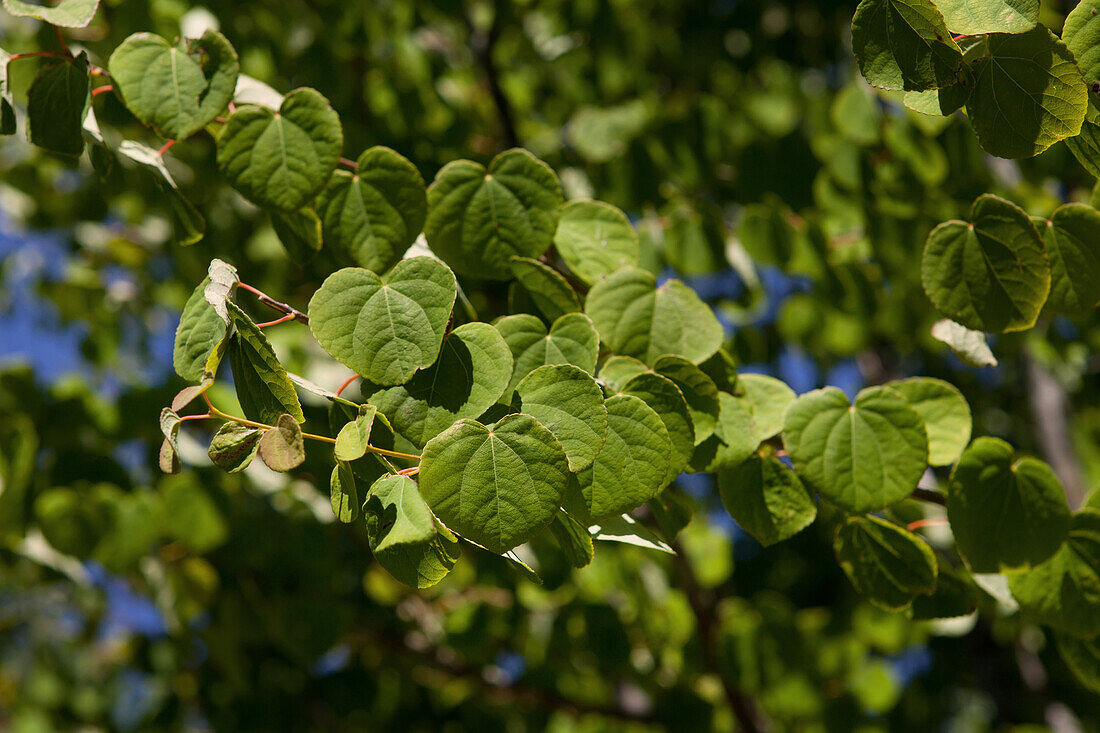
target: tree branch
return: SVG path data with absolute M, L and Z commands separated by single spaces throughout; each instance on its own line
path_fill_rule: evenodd
M 1035 432 L 1044 458 L 1063 484 L 1064 493 L 1071 508 L 1076 510 L 1082 502 L 1086 492 L 1085 482 L 1080 462 L 1072 443 L 1069 421 L 1071 406 L 1069 398 L 1064 388 L 1055 376 L 1032 356 L 1025 354 L 1024 359 L 1028 402 L 1036 428 Z
M 507 147 L 521 147 L 521 142 L 515 127 L 514 116 L 511 105 L 500 83 L 499 72 L 493 59 L 493 51 L 501 29 L 501 8 L 498 3 L 494 9 L 493 21 L 488 31 L 477 30 L 468 14 L 464 16 L 472 50 L 485 78 L 486 83 L 497 112 L 498 121 Z

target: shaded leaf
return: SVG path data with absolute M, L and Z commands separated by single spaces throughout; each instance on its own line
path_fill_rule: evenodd
M 891 523 L 876 517 L 850 517 L 839 529 L 835 542 L 835 548 L 838 561 L 854 587 L 874 605 L 887 610 L 895 611 L 908 608 L 916 596 L 934 593 L 937 577 L 937 563 L 931 548 L 919 537 Z
M 405 476 L 391 474 L 376 481 L 371 487 L 363 511 L 375 514 L 378 524 L 376 542 L 372 546 L 373 552 L 382 552 L 391 547 L 404 544 L 419 544 L 431 541 L 436 536 L 436 522 L 422 496 L 415 481 Z
M 305 446 L 300 424 L 296 418 L 287 413 L 279 417 L 275 426 L 266 430 L 258 443 L 259 456 L 270 469 L 282 472 L 291 470 L 302 464 L 305 459 Z
M 817 514 L 817 508 L 811 496 L 795 473 L 774 457 L 753 456 L 734 468 L 722 470 L 717 477 L 720 496 L 723 504 L 732 517 L 762 545 L 769 546 L 792 536 L 813 522 Z
M 277 236 L 292 259 L 299 263 L 308 262 L 322 247 L 323 241 L 321 220 L 316 212 L 310 208 L 303 208 L 293 212 L 270 211 L 273 228 Z
M 73 60 L 42 66 L 27 92 L 28 137 L 31 143 L 52 152 L 73 157 L 81 155 L 84 150 L 83 121 L 90 104 L 90 90 L 87 55 L 83 52 Z
M 530 299 L 550 322 L 566 314 L 579 312 L 581 308 L 580 301 L 576 293 L 562 275 L 550 267 L 534 259 L 515 257 L 510 262 L 511 270 L 517 282 L 522 285 Z
M 584 526 L 563 511 L 559 511 L 550 525 L 550 531 L 572 567 L 581 568 L 590 564 L 594 557 L 594 550 L 592 537 Z
M 330 476 L 330 502 L 333 513 L 337 520 L 343 523 L 350 523 L 358 517 L 360 503 L 358 497 L 355 475 L 350 465 L 343 461 L 337 460 Z
M 930 0 L 862 0 L 857 7 L 852 22 L 852 46 L 862 74 L 870 84 L 885 89 L 918 91 L 946 87 L 955 81 L 955 73 L 962 61 L 962 55 L 939 11 Z
M 702 442 L 697 446 L 691 459 L 690 466 L 693 471 L 714 471 L 735 466 L 747 459 L 760 445 L 756 424 L 751 411 L 751 403 L 744 399 L 739 399 L 726 392 L 719 392 L 720 409 L 714 434 Z
M 1072 203 L 1059 206 L 1049 219 L 1034 220 L 1043 239 L 1050 264 L 1051 284 L 1047 306 L 1056 311 L 1077 316 L 1084 315 L 1100 302 L 1100 211 L 1084 204 Z
M 687 405 L 694 429 L 696 445 L 712 435 L 717 424 L 720 407 L 718 390 L 712 379 L 693 363 L 679 356 L 667 355 L 659 357 L 654 363 L 652 370 L 671 380 L 679 389 Z
M 671 449 L 668 469 L 663 484 L 669 484 L 687 465 L 693 454 L 695 443 L 695 438 L 693 422 L 686 402 L 678 387 L 670 380 L 656 373 L 647 372 L 633 377 L 623 385 L 621 393 L 635 396 L 641 399 L 656 412 L 668 432 Z
M 212 438 L 208 451 L 208 456 L 214 464 L 226 472 L 233 473 L 244 470 L 252 461 L 258 450 L 260 441 L 265 431 L 233 422 L 225 422 Z
M 299 423 L 304 422 L 304 415 L 296 392 L 285 370 L 263 333 L 233 301 L 227 300 L 226 305 L 236 331 L 229 344 L 229 357 L 237 396 L 246 417 L 267 424 L 275 424 L 286 412 Z

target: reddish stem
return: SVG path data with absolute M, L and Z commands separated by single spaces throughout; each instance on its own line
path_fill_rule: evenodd
M 113 91 L 113 85 L 105 85 L 96 88 L 92 90 L 91 95 L 93 98 L 101 94 Z
M 349 378 L 336 390 L 335 394 L 338 396 L 354 381 L 361 377 L 358 373 Z
M 341 165 L 353 171 L 357 171 L 357 163 L 351 159 L 341 157 L 338 162 Z
M 232 114 L 235 112 L 236 108 L 235 104 L 231 101 L 228 104 L 227 109 L 230 114 Z
M 9 61 L 25 58 L 47 57 L 62 58 L 69 58 L 65 53 L 58 51 L 37 51 L 35 52 L 18 53 L 13 55 L 9 58 Z
M 258 328 L 263 328 L 279 324 L 295 318 L 294 314 L 289 314 L 280 318 L 267 322 L 256 324 Z
M 907 528 L 910 532 L 920 528 L 930 526 L 942 526 L 948 524 L 948 520 L 945 518 L 928 518 L 915 521 L 908 524 Z
M 208 414 L 196 415 L 192 415 L 184 416 L 180 417 L 180 422 L 192 420 L 210 419 L 215 417 L 214 415 L 207 413 Z
M 419 472 L 420 468 L 419 466 L 415 466 L 408 468 L 399 470 L 397 473 L 403 476 L 410 477 L 415 475 Z
M 175 140 L 168 140 L 162 147 L 158 152 L 158 156 L 162 157 L 176 142 Z
M 72 54 L 62 34 L 61 28 L 59 26 L 55 26 L 56 35 L 59 43 L 64 52 L 66 56 L 72 57 Z

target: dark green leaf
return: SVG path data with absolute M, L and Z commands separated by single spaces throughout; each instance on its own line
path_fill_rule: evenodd
M 930 0 L 862 0 L 856 9 L 852 24 L 852 46 L 862 74 L 871 85 L 887 89 L 920 91 L 948 86 L 955 81 L 955 73 L 962 62 L 962 55 L 939 11 Z
M 718 475 L 718 487 L 723 504 L 732 517 L 762 545 L 769 546 L 792 536 L 813 522 L 817 514 L 817 508 L 811 496 L 794 472 L 777 459 L 770 457 L 753 456 L 734 468 L 723 470 Z
M 713 435 L 703 441 L 696 447 L 690 463 L 692 471 L 714 471 L 735 466 L 747 459 L 760 445 L 757 429 L 751 410 L 751 403 L 744 399 L 739 399 L 726 392 L 719 392 L 720 409 L 716 426 Z
M 585 527 L 563 511 L 559 511 L 549 527 L 556 541 L 563 551 L 568 561 L 572 567 L 581 568 L 590 564 L 594 557 L 594 550 L 592 538 Z
M 712 435 L 717 424 L 720 406 L 718 390 L 712 379 L 693 363 L 679 356 L 666 355 L 658 358 L 654 363 L 654 371 L 670 380 L 678 387 L 686 402 L 692 421 L 697 445 Z
M 1084 315 L 1100 302 L 1100 211 L 1084 204 L 1072 203 L 1059 206 L 1048 220 L 1036 219 L 1035 223 L 1043 238 L 1051 269 L 1051 286 L 1047 305 L 1055 311 L 1077 316 Z
M 87 55 L 82 53 L 71 61 L 43 66 L 28 89 L 27 113 L 29 139 L 33 144 L 55 153 L 70 156 L 80 156 L 84 150 L 83 121 L 90 104 L 90 92 Z
M 909 607 L 916 596 L 931 594 L 936 589 L 937 563 L 931 548 L 919 537 L 887 521 L 874 517 L 851 517 L 840 527 L 834 544 L 838 561 L 855 588 L 873 604 L 886 610 L 896 611 Z
M 295 212 L 287 213 L 274 210 L 270 212 L 273 229 L 289 255 L 298 263 L 308 262 L 321 248 L 323 243 L 321 220 L 312 208 L 303 208 Z
M 550 322 L 566 314 L 580 312 L 580 301 L 576 293 L 562 275 L 550 267 L 534 259 L 515 257 L 510 261 L 512 272 L 517 281 L 524 289 L 535 305 Z
M 246 417 L 267 424 L 275 424 L 285 412 L 299 423 L 304 422 L 304 415 L 296 392 L 284 368 L 263 333 L 232 300 L 226 300 L 226 305 L 236 331 L 229 344 L 229 356 L 236 392 Z

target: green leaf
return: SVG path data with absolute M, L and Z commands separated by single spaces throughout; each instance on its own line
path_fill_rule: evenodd
M 299 263 L 308 262 L 322 247 L 323 241 L 321 220 L 316 212 L 310 208 L 303 208 L 291 213 L 276 211 L 270 212 L 273 229 L 291 258 Z
M 220 353 L 228 328 L 228 322 L 205 296 L 206 289 L 212 284 L 209 274 L 193 291 L 185 305 L 175 335 L 173 355 L 174 368 L 179 376 L 188 381 L 196 382 L 202 379 L 206 373 L 215 373 L 221 357 Z M 226 287 L 218 290 L 225 293 L 221 299 L 222 303 L 231 295 L 239 281 L 236 274 L 236 269 L 218 260 L 211 262 L 211 269 Z
M 511 258 L 515 256 L 537 258 L 550 246 L 557 222 L 557 212 L 564 198 L 557 177 L 550 168 L 525 150 L 512 149 L 495 156 L 487 169 L 481 164 L 466 160 L 452 161 L 440 170 L 428 192 L 428 215 L 423 231 L 431 249 L 457 272 L 466 276 L 503 280 L 511 277 Z
M 997 365 L 997 361 L 989 347 L 984 332 L 969 329 L 964 326 L 949 319 L 942 319 L 934 324 L 931 329 L 931 335 L 949 346 L 963 363 L 976 368 L 983 368 Z
M 699 472 L 704 471 L 711 472 L 735 466 L 747 459 L 761 444 L 754 418 L 751 411 L 751 404 L 745 399 L 739 399 L 725 392 L 719 392 L 720 408 L 717 424 L 712 435 L 697 446 L 691 460 L 691 470 Z
M 178 452 L 178 437 L 181 421 L 179 415 L 167 407 L 162 409 L 160 416 L 160 428 L 164 437 L 159 453 L 159 466 L 162 471 L 169 474 L 178 473 L 181 468 Z
M 95 15 L 99 5 L 99 0 L 62 0 L 49 6 L 20 0 L 3 0 L 3 6 L 10 14 L 22 17 L 32 17 L 56 26 L 72 28 L 78 28 L 87 27 Z
M 593 540 L 600 541 L 608 541 L 622 543 L 671 554 L 675 554 L 672 548 L 647 527 L 641 524 L 627 513 L 620 516 L 611 516 L 602 519 L 588 528 Z
M 671 380 L 679 389 L 687 405 L 694 429 L 695 441 L 697 445 L 712 435 L 717 424 L 720 409 L 719 392 L 712 379 L 693 363 L 679 356 L 667 355 L 658 358 L 654 363 L 653 371 Z
M 870 84 L 884 89 L 920 91 L 948 86 L 955 81 L 955 73 L 962 62 L 962 55 L 937 7 L 928 0 L 862 0 L 857 7 L 852 22 L 852 46 L 862 74 Z
M 1050 264 L 1051 284 L 1047 306 L 1055 311 L 1075 316 L 1083 316 L 1100 302 L 1100 212 L 1086 204 L 1072 203 L 1059 206 L 1049 219 L 1037 218 L 1033 220 L 1043 239 Z
M 520 414 L 507 416 L 490 427 L 466 418 L 426 443 L 422 454 L 419 476 L 421 490 L 426 501 L 442 522 L 460 534 L 496 553 L 501 554 L 525 542 L 551 522 L 562 499 L 569 477 L 565 453 L 552 434 L 532 417 Z
M 687 465 L 693 454 L 695 445 L 695 435 L 691 415 L 683 395 L 672 381 L 656 373 L 646 372 L 630 379 L 621 389 L 621 393 L 635 396 L 643 400 L 649 407 L 655 411 L 665 426 L 669 436 L 671 449 L 668 469 L 664 481 L 667 486 Z
M 282 414 L 274 426 L 265 431 L 258 444 L 258 452 L 260 457 L 267 466 L 273 470 L 283 472 L 291 470 L 302 464 L 305 459 L 305 448 L 301 427 L 297 418 L 288 414 Z
M 550 527 L 551 532 L 555 540 L 563 551 L 570 565 L 575 568 L 582 568 L 590 564 L 594 557 L 594 550 L 592 537 L 584 526 L 563 511 L 558 511 Z
M 935 591 L 930 595 L 918 595 L 910 607 L 910 617 L 916 620 L 927 620 L 964 617 L 976 611 L 972 584 L 964 580 L 956 570 L 939 555 L 936 556 L 938 569 Z
M 1083 509 L 1072 517 L 1067 539 L 1050 559 L 1027 572 L 1009 575 L 1009 584 L 1011 591 L 1023 610 L 1040 622 L 1068 635 L 1089 639 L 1100 633 L 1100 559 L 1100 511 L 1093 509 Z
M 337 520 L 343 523 L 352 523 L 359 515 L 359 502 L 355 475 L 349 463 L 338 460 L 330 476 L 330 502 L 333 513 Z
M 948 116 L 962 108 L 968 100 L 972 86 L 972 80 L 966 81 L 960 74 L 960 81 L 944 88 L 933 90 L 904 92 L 903 104 L 910 109 L 922 114 L 932 116 Z
M 406 383 L 417 370 L 428 366 L 436 360 L 457 292 L 457 283 L 453 273 L 442 263 L 430 257 L 417 257 L 403 261 L 383 279 L 370 270 L 359 268 L 344 268 L 330 275 L 311 299 L 309 306 L 310 328 L 318 342 L 330 355 L 365 378 L 379 385 L 388 386 Z
M 580 312 L 581 306 L 577 294 L 561 274 L 550 267 L 534 259 L 515 257 L 510 262 L 512 272 L 516 280 L 524 289 L 538 309 L 551 321 L 569 313 Z
M 1066 664 L 1082 686 L 1094 693 L 1100 694 L 1100 638 L 1089 640 L 1079 639 L 1063 634 L 1055 634 L 1056 641 L 1058 650 Z
M 90 104 L 90 91 L 87 55 L 83 52 L 73 60 L 42 66 L 28 90 L 27 112 L 29 141 L 34 144 L 51 152 L 73 157 L 81 155 L 84 149 L 83 121 Z
M 874 517 L 850 517 L 839 529 L 834 545 L 838 561 L 854 587 L 874 605 L 885 610 L 895 611 L 907 608 L 918 595 L 927 595 L 934 592 L 937 579 L 937 563 L 931 548 L 919 537 L 887 521 Z
M 1065 540 L 1070 522 L 1070 514 L 1061 483 L 1048 465 L 1034 458 L 1026 457 L 1016 460 L 1011 446 L 996 438 L 982 437 L 974 441 L 963 453 L 952 473 L 947 501 L 947 514 L 958 549 L 967 560 L 973 572 L 981 573 L 1020 570 L 1035 566 L 1050 557 Z
M 972 425 L 971 415 L 968 403 L 956 387 L 942 380 L 924 377 L 915 377 L 889 383 L 890 387 L 901 393 L 923 420 L 928 437 L 929 453 L 929 464 L 935 466 L 949 465 L 957 461 L 970 440 Z
M 317 198 L 317 209 L 324 221 L 324 238 L 338 251 L 344 253 L 360 266 L 381 273 L 397 264 L 423 228 L 427 212 L 427 202 L 425 184 L 417 168 L 408 160 L 390 148 L 377 146 L 365 150 L 358 159 L 355 172 L 337 171 Z
M 1065 142 L 1070 151 L 1086 171 L 1095 177 L 1100 178 L 1100 127 L 1087 120 L 1083 124 L 1080 134 L 1074 137 L 1067 138 Z
M 267 424 L 274 424 L 287 412 L 299 423 L 304 422 L 304 415 L 296 392 L 284 368 L 263 333 L 233 301 L 227 299 L 226 304 L 236 331 L 229 344 L 229 355 L 237 396 L 246 417 Z
M 335 458 L 339 461 L 348 462 L 357 460 L 366 454 L 377 409 L 372 405 L 364 405 L 359 408 L 359 413 L 355 419 L 345 424 L 338 434 L 334 448 Z
M 569 313 L 555 320 L 548 331 L 541 319 L 529 314 L 519 314 L 498 319 L 494 324 L 506 342 L 513 357 L 513 370 L 505 395 L 510 395 L 519 381 L 540 366 L 556 364 L 572 364 L 590 374 L 595 372 L 599 346 L 599 337 L 594 325 L 586 315 L 579 313 Z
M 657 413 L 639 398 L 631 395 L 615 395 L 607 400 L 608 424 L 606 439 L 591 467 L 580 473 L 571 485 L 567 508 L 571 514 L 587 520 L 598 520 L 622 514 L 654 498 L 665 484 L 670 459 L 671 445 L 667 430 Z
M 589 285 L 623 267 L 637 265 L 639 257 L 639 236 L 623 212 L 614 206 L 603 202 L 586 200 L 568 202 L 561 208 L 557 228 L 554 237 L 554 245 L 565 263 L 578 278 Z
M 8 66 L 12 55 L 0 48 L 0 135 L 14 135 L 17 129 L 17 124 L 13 97 L 8 77 Z
M 603 341 L 617 354 L 636 357 L 648 364 L 653 364 L 658 357 L 667 354 L 680 355 L 695 363 L 703 362 L 720 348 L 724 339 L 723 330 L 711 310 L 697 295 L 678 280 L 670 280 L 656 289 L 654 275 L 636 268 L 624 268 L 596 284 L 588 294 L 585 310 L 595 325 Z
M 575 472 L 590 466 L 603 445 L 607 430 L 607 414 L 602 391 L 590 374 L 572 365 L 546 365 L 534 370 L 520 381 L 516 388 L 521 412 L 534 418 L 557 438 L 566 454 L 569 470 Z
M 980 144 L 990 154 L 1006 158 L 1023 158 L 1037 155 L 1059 140 L 1076 136 L 1080 133 L 1088 102 L 1086 86 L 1072 54 L 1063 42 L 1042 25 L 1019 34 L 992 33 L 988 35 L 980 53 L 976 54 L 971 67 L 974 83 L 966 108 Z
M 1002 33 L 1020 33 L 1033 29 L 1038 22 L 1039 8 L 1039 0 L 985 0 L 980 3 L 971 3 L 966 0 L 937 0 L 936 6 L 942 13 L 947 26 L 953 33 L 971 35 L 997 32 Z
M 461 554 L 460 544 L 454 534 L 437 521 L 435 525 L 437 533 L 429 542 L 414 544 L 391 544 L 385 549 L 377 549 L 381 542 L 385 540 L 387 532 L 378 505 L 368 502 L 364 509 L 370 546 L 376 561 L 397 580 L 407 585 L 421 589 L 433 586 L 442 580 L 451 570 Z
M 1066 16 L 1061 35 L 1062 40 L 1074 57 L 1093 100 L 1100 98 L 1100 58 L 1100 22 L 1097 15 L 1100 5 L 1096 0 L 1081 0 Z
M 207 455 L 216 466 L 229 473 L 234 473 L 244 470 L 251 463 L 257 452 L 260 440 L 265 431 L 233 422 L 225 422 L 212 438 Z
M 922 262 L 922 283 L 925 291 L 935 307 L 955 321 L 971 329 L 994 332 L 1019 331 L 1033 326 L 1050 289 L 1050 268 L 1042 240 L 1026 213 L 1010 202 L 986 193 L 976 199 L 971 210 L 970 223 L 959 220 L 950 220 L 939 225 L 928 236 Z
M 782 381 L 766 375 L 752 374 L 740 374 L 736 383 L 749 405 L 756 427 L 756 437 L 762 441 L 778 435 L 782 429 L 784 416 L 787 407 L 795 401 L 796 396 L 792 389 Z
M 445 338 L 438 361 L 429 368 L 418 371 L 406 385 L 385 388 L 365 382 L 361 386 L 363 396 L 389 418 L 395 430 L 418 448 L 462 418 L 477 418 L 497 401 L 505 392 L 512 370 L 512 357 L 507 345 L 496 329 L 486 323 L 469 323 L 455 329 Z
M 382 552 L 395 546 L 430 542 L 436 536 L 436 522 L 415 481 L 405 476 L 391 474 L 376 481 L 371 487 L 363 511 L 375 515 L 377 524 L 377 540 L 372 546 L 372 552 Z
M 600 369 L 599 376 L 599 381 L 612 391 L 617 393 L 621 391 L 626 382 L 638 375 L 648 371 L 648 367 L 640 361 L 632 357 L 620 356 L 615 355 L 609 358 Z
M 669 484 L 657 496 L 646 504 L 652 513 L 662 534 L 666 537 L 673 539 L 689 525 L 695 512 L 695 503 L 693 499 L 675 484 Z
M 643 131 L 652 116 L 645 101 L 639 98 L 625 103 L 605 108 L 585 106 L 576 111 L 568 122 L 565 131 L 568 141 L 581 157 L 591 162 L 598 163 L 606 162 L 624 153 L 631 141 Z
M 739 233 L 741 243 L 749 254 L 758 262 L 780 265 L 785 265 L 791 258 L 795 244 L 795 233 L 786 220 L 784 210 L 779 206 L 756 203 L 745 207 Z M 852 86 L 862 95 L 862 90 Z
M 833 386 L 805 393 L 787 409 L 783 431 L 784 445 L 800 476 L 811 490 L 818 492 L 838 506 L 853 512 L 863 512 L 881 509 L 908 497 L 917 486 L 928 462 L 928 441 L 923 421 L 902 395 L 888 387 L 871 387 L 860 391 L 853 406 L 842 391 Z
M 172 140 L 182 140 L 200 131 L 226 109 L 233 97 L 239 71 L 239 59 L 231 44 L 217 31 L 208 28 L 200 39 L 184 39 L 175 47 L 159 36 L 149 33 L 136 33 L 125 39 L 111 54 L 108 65 L 112 83 L 127 107 L 138 120 L 152 127 L 159 134 Z
M 167 198 L 177 231 L 177 243 L 184 247 L 202 240 L 205 230 L 205 219 L 195 206 L 185 197 L 167 168 L 160 152 L 146 145 L 134 141 L 126 140 L 120 144 L 117 152 L 125 157 L 138 163 L 155 176 L 158 186 Z
M 217 160 L 219 168 L 232 187 L 258 206 L 289 212 L 297 211 L 310 202 L 329 180 L 338 162 L 343 144 L 343 136 L 339 118 L 323 95 L 310 88 L 299 88 L 287 94 L 277 113 L 265 107 L 248 105 L 240 107 L 229 117 L 217 141 Z
M 719 493 L 723 504 L 734 520 L 765 547 L 789 538 L 811 524 L 817 516 L 817 508 L 812 497 L 794 472 L 774 457 L 753 456 L 734 468 L 722 470 L 717 477 Z

